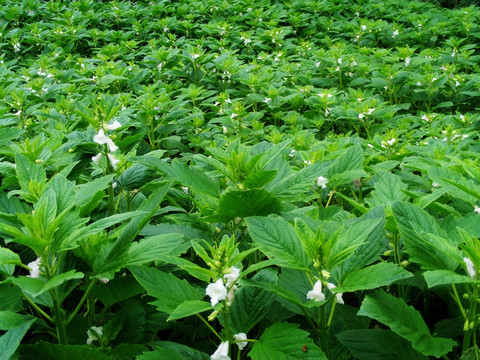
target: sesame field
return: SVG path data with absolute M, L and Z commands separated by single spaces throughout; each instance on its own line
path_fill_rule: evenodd
M 0 360 L 480 360 L 480 7 L 472 0 L 172 0 L 132 1 L 0 0 Z

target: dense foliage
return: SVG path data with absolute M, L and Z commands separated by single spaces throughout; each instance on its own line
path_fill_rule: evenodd
M 480 10 L 474 6 L 445 9 L 433 1 L 359 0 L 354 3 L 341 0 L 286 0 L 80 1 L 0 0 L 0 359 L 140 359 L 365 360 L 480 359 L 478 344 L 480 273 L 480 219 L 479 70 Z

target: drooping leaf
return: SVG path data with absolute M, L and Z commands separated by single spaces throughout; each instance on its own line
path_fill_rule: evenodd
M 309 338 L 307 332 L 298 328 L 298 324 L 282 323 L 276 323 L 265 330 L 258 340 L 253 346 L 249 354 L 252 360 L 325 360 L 327 359 L 319 347 L 314 344 L 313 340 Z
M 451 351 L 456 342 L 448 338 L 432 337 L 428 328 L 420 313 L 412 307 L 406 304 L 404 300 L 393 296 L 382 291 L 378 291 L 366 296 L 358 313 L 360 315 L 367 316 L 389 327 L 394 332 L 410 342 L 414 349 L 426 356 L 432 356 L 439 357 L 446 354 Z

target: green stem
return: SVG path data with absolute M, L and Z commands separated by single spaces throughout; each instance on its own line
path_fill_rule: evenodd
M 222 337 L 218 334 L 218 333 L 201 315 L 197 314 L 195 315 L 200 318 L 205 325 L 209 328 L 220 341 L 223 341 Z
M 68 318 L 66 321 L 66 325 L 68 325 L 73 319 L 77 314 L 81 308 L 83 304 L 88 297 L 96 282 L 96 279 L 93 279 L 90 283 L 88 287 L 80 301 L 77 306 L 73 312 Z
M 467 316 L 464 308 L 462 304 L 455 286 L 455 284 L 451 284 L 453 292 L 453 297 L 459 308 L 462 315 L 465 320 L 467 319 Z
M 37 305 L 29 298 L 27 297 L 25 293 L 23 293 L 23 295 L 26 301 L 40 314 L 46 319 L 51 322 L 54 323 L 54 321 L 52 317 L 47 314 Z
M 325 206 L 326 209 L 329 205 L 332 199 L 334 194 L 333 190 L 331 190 L 330 193 L 329 198 L 326 205 Z
M 60 344 L 67 345 L 68 343 L 66 331 L 66 323 L 65 323 L 58 295 L 57 289 L 55 287 L 50 293 L 52 297 L 53 301 L 54 311 L 54 320 L 58 338 Z
M 334 311 L 337 303 L 335 295 L 334 294 L 333 303 L 330 312 L 329 318 L 326 326 L 327 332 L 330 327 L 333 319 Z

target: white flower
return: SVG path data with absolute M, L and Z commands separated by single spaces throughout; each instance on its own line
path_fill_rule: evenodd
M 392 146 L 396 141 L 396 140 L 397 139 L 393 138 L 387 141 L 388 145 Z
M 87 332 L 88 339 L 87 339 L 86 343 L 88 344 L 92 344 L 93 341 L 99 341 L 103 335 L 103 328 L 102 326 L 96 327 L 97 326 L 92 326 Z M 92 331 L 93 329 L 93 333 Z
M 359 113 L 358 116 L 359 119 L 361 119 L 365 117 L 366 116 L 362 113 Z
M 476 273 L 476 271 L 474 267 L 473 263 L 468 257 L 464 257 L 463 260 L 465 263 L 467 267 L 467 271 L 469 275 L 472 279 L 475 277 Z
M 236 117 L 237 116 L 239 115 L 235 113 L 232 113 L 230 117 L 232 119 Z
M 337 61 L 338 64 L 342 64 L 343 61 L 342 58 L 338 58 Z
M 227 280 L 226 287 L 229 287 L 233 285 L 237 279 L 240 273 L 240 269 L 237 268 L 233 266 L 229 269 L 230 271 L 231 272 L 223 276 Z
M 122 126 L 121 123 L 116 120 L 115 120 L 113 124 L 106 125 L 107 130 L 115 130 L 121 127 Z
M 236 285 L 233 285 L 230 289 L 227 294 L 227 306 L 231 306 L 233 302 L 234 298 L 234 292 L 239 289 L 238 288 Z
M 318 281 L 314 284 L 313 290 L 309 291 L 306 296 L 308 300 L 315 300 L 315 302 L 325 301 L 325 296 L 322 292 L 322 284 L 320 280 L 316 280 Z
M 367 27 L 366 25 L 362 25 L 361 27 L 362 31 L 364 31 L 368 28 Z
M 20 110 L 19 110 L 15 113 L 13 114 L 18 117 L 19 117 L 22 111 Z
M 208 295 L 211 299 L 211 305 L 214 306 L 220 301 L 224 300 L 226 298 L 227 294 L 227 290 L 224 284 L 222 279 L 218 279 L 215 283 L 212 283 L 207 286 L 206 291 L 206 295 Z
M 190 194 L 189 193 L 189 188 L 188 187 L 182 186 L 181 188 L 186 195 Z
M 21 47 L 21 44 L 19 42 L 15 42 L 17 43 L 13 44 L 13 48 L 15 52 L 19 52 Z
M 215 354 L 211 355 L 211 360 L 231 360 L 229 356 L 228 355 L 229 347 L 229 343 L 227 340 L 226 342 L 222 342 L 214 353 Z
M 115 169 L 117 168 L 117 164 L 121 161 L 117 159 L 113 156 L 113 155 L 109 153 L 108 155 L 107 153 L 108 159 L 109 159 L 111 164 L 114 170 Z
M 266 103 L 271 102 L 272 99 L 267 97 L 266 97 L 264 101 L 262 101 Z
M 432 187 L 435 188 L 439 187 L 440 185 L 436 182 L 432 182 Z
M 103 129 L 100 129 L 97 135 L 94 136 L 94 142 L 98 143 L 99 144 L 107 144 L 111 152 L 114 152 L 119 149 L 118 148 L 111 139 L 107 136 L 105 134 Z
M 100 278 L 99 281 L 104 284 L 107 284 L 109 281 L 109 279 L 107 278 Z
M 228 132 L 228 128 L 226 126 L 222 126 L 222 130 L 224 134 L 227 134 Z
M 318 179 L 317 177 L 317 186 L 323 188 L 321 189 L 325 189 L 327 187 L 328 179 L 322 176 L 321 175 Z
M 241 332 L 242 333 L 235 334 L 233 337 L 234 339 L 238 341 L 239 340 L 247 340 L 247 337 L 245 333 Z M 248 343 L 247 341 L 242 341 L 236 343 L 240 350 L 243 350 Z
M 455 57 L 456 53 L 454 50 L 451 55 L 451 57 Z
M 92 157 L 92 160 L 97 166 L 100 162 L 100 160 L 102 156 L 102 153 L 98 153 L 97 155 Z
M 27 277 L 36 278 L 38 278 L 40 274 L 40 266 L 41 260 L 42 259 L 38 258 L 37 259 L 27 264 L 27 266 L 31 269 L 30 271 L 30 275 L 27 275 Z
M 335 294 L 337 302 L 340 304 L 344 304 L 344 303 L 341 292 L 337 294 Z M 327 288 L 333 293 L 334 293 L 333 289 L 336 287 L 335 285 L 331 283 L 327 283 Z
M 399 32 L 397 28 L 393 33 L 392 36 L 392 38 L 394 38 L 399 35 Z
M 480 214 L 480 206 L 479 208 L 476 204 L 474 207 L 474 212 L 478 214 Z
M 410 57 L 406 57 L 405 60 L 405 67 L 408 67 L 410 63 L 411 60 Z

